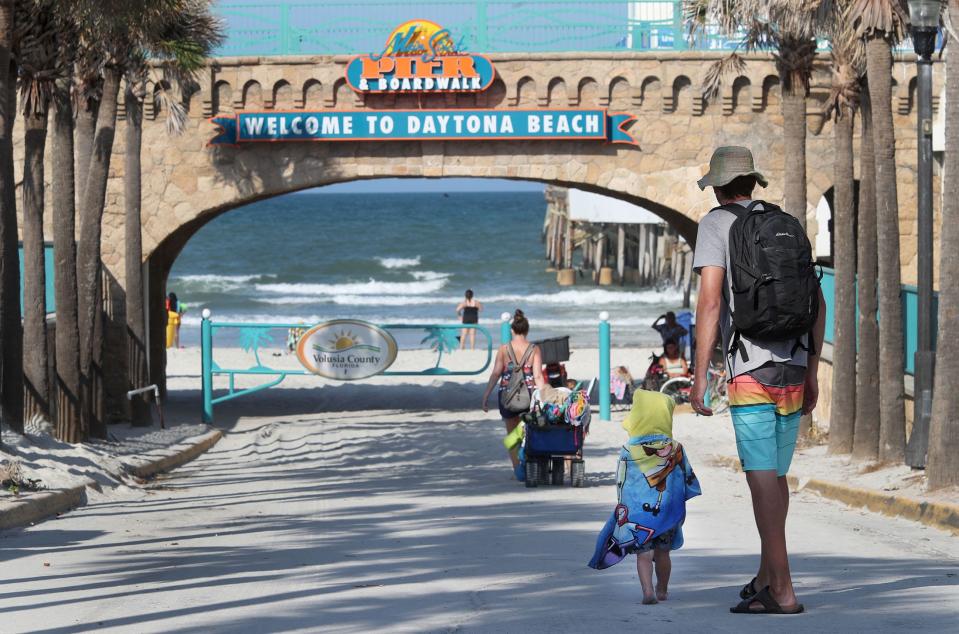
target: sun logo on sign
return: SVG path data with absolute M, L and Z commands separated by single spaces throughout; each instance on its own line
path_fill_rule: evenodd
M 336 350 L 341 351 L 347 350 L 360 343 L 358 339 L 352 332 L 342 331 L 336 334 L 330 341 Z
M 327 348 L 315 343 L 313 348 L 325 353 L 344 352 L 356 349 L 366 349 L 378 352 L 380 350 L 377 346 L 364 345 L 360 339 L 351 331 L 342 330 L 338 332 L 334 332 L 333 336 L 327 340 L 331 347 Z

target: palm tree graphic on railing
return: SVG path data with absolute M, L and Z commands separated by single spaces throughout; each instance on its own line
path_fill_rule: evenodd
M 255 358 L 256 364 L 255 368 L 259 368 L 270 369 L 262 364 L 258 355 L 259 348 L 273 343 L 273 339 L 265 328 L 255 327 L 240 328 L 239 337 L 239 342 L 242 349 L 246 352 L 252 352 Z
M 449 370 L 439 367 L 444 353 L 450 353 L 456 349 L 458 344 L 456 336 L 456 328 L 451 328 L 439 326 L 426 327 L 427 335 L 421 342 L 421 344 L 429 344 L 431 350 L 438 353 L 438 356 L 435 367 L 425 371 L 424 374 L 448 374 Z

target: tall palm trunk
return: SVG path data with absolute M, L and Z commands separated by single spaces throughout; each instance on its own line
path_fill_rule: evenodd
M 878 239 L 879 325 L 880 425 L 879 458 L 882 462 L 897 463 L 904 459 L 905 437 L 903 317 L 901 299 L 901 273 L 894 129 L 891 104 L 891 45 L 883 37 L 871 37 L 866 41 L 867 71 L 873 118 Z
M 954 333 L 959 320 L 959 253 L 955 247 L 959 242 L 959 178 L 954 178 L 959 159 L 954 148 L 959 148 L 959 49 L 954 41 L 946 49 L 945 147 L 953 150 L 946 155 L 945 172 L 942 179 L 942 218 L 940 259 L 937 355 L 933 407 L 930 429 L 927 470 L 929 487 L 934 489 L 959 484 L 959 391 L 955 386 L 955 377 L 959 375 L 959 341 Z M 949 12 L 953 24 L 959 24 L 959 0 L 949 0 Z
M 783 80 L 782 99 L 781 103 L 784 129 L 783 146 L 785 161 L 784 197 L 785 210 L 799 219 L 802 226 L 806 227 L 807 196 L 806 191 L 806 105 L 805 90 L 803 86 L 797 86 L 793 81 L 791 86 Z
M 24 352 L 23 365 L 25 394 L 24 415 L 28 420 L 34 417 L 50 419 L 46 310 L 46 286 L 43 219 L 44 205 L 44 159 L 47 131 L 47 104 L 41 105 L 42 115 L 32 111 L 24 116 L 24 160 L 22 189 L 24 282 L 23 297 L 23 342 Z
M 16 432 L 23 432 L 22 330 L 20 310 L 20 282 L 13 154 L 12 126 L 15 115 L 15 100 L 8 98 L 15 90 L 16 74 L 10 72 L 10 61 L 14 22 L 14 0 L 0 0 L 0 343 L 3 347 L 0 356 L 0 420 Z
M 855 416 L 856 362 L 856 303 L 855 274 L 856 258 L 855 235 L 853 134 L 853 113 L 840 108 L 840 118 L 835 122 L 834 211 L 833 221 L 835 240 L 834 256 L 835 276 L 835 297 L 832 398 L 829 433 L 829 452 L 834 453 L 848 453 L 852 451 Z
M 868 89 L 861 91 L 861 112 L 862 118 L 860 164 L 860 183 L 858 213 L 857 262 L 859 317 L 859 342 L 856 381 L 855 425 L 853 443 L 853 456 L 875 461 L 878 457 L 880 416 L 879 369 L 879 328 L 877 320 L 878 303 L 877 292 L 878 257 L 877 252 L 875 160 L 871 106 Z
M 807 201 L 806 186 L 806 110 L 805 87 L 781 73 L 782 98 L 781 105 L 783 117 L 783 148 L 785 165 L 784 190 L 784 200 L 785 210 L 796 217 L 805 230 Z M 800 435 L 807 436 L 812 426 L 812 415 L 803 415 L 800 420 Z
M 94 434 L 99 422 L 95 417 L 96 411 L 94 363 L 96 349 L 102 349 L 102 337 L 97 337 L 97 321 L 102 322 L 102 273 L 101 250 L 102 219 L 116 124 L 117 100 L 120 84 L 120 72 L 115 66 L 107 66 L 104 70 L 103 93 L 97 116 L 97 123 L 85 185 L 81 196 L 80 215 L 80 239 L 78 247 L 78 292 L 80 347 L 80 364 L 83 387 L 82 395 L 84 423 Z
M 150 382 L 146 360 L 146 338 L 143 293 L 141 213 L 141 155 L 142 133 L 142 106 L 135 89 L 128 80 L 125 95 L 126 117 L 124 186 L 125 184 L 125 257 L 127 338 L 128 354 L 128 389 L 142 388 Z M 142 396 L 133 399 L 131 406 L 131 419 L 134 424 L 152 424 L 147 401 Z
M 99 99 L 81 97 L 76 115 L 75 132 L 75 175 L 77 187 L 75 194 L 78 207 L 82 204 L 82 199 L 89 167 L 97 121 L 99 105 Z
M 58 82 L 54 97 L 54 113 L 52 125 L 52 168 L 56 177 L 52 181 L 53 226 L 55 265 L 56 328 L 55 335 L 56 367 L 56 422 L 55 435 L 61 442 L 80 443 L 86 434 L 82 427 L 80 412 L 80 382 L 76 252 L 74 147 L 73 112 L 68 82 Z

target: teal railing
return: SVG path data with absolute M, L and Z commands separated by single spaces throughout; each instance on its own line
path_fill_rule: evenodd
M 714 34 L 706 34 L 693 43 L 687 42 L 681 0 L 547 0 L 524 2 L 512 0 L 422 0 L 412 4 L 395 0 L 303 2 L 287 1 L 225 0 L 214 9 L 226 24 L 227 37 L 216 56 L 324 54 L 361 54 L 381 51 L 388 36 L 397 26 L 411 19 L 427 19 L 447 28 L 461 48 L 479 53 L 522 52 L 660 50 L 733 48 L 737 42 Z
M 918 324 L 918 306 L 917 287 L 910 285 L 903 285 L 901 295 L 903 310 L 903 329 L 905 370 L 908 375 L 914 375 L 914 361 L 917 348 Z M 825 341 L 831 345 L 834 341 L 834 312 L 835 282 L 834 269 L 823 268 L 822 288 L 827 308 L 826 318 Z M 933 340 L 933 349 L 935 349 L 935 340 L 938 329 L 937 317 L 938 311 L 938 292 L 933 296 L 933 322 L 932 326 Z
M 283 353 L 287 348 L 288 335 L 292 329 L 306 331 L 303 323 L 214 323 L 209 316 L 209 311 L 204 310 L 201 325 L 201 387 L 203 402 L 202 420 L 212 424 L 214 408 L 217 404 L 277 386 L 289 376 L 314 376 L 297 362 L 295 356 Z M 481 325 L 451 324 L 385 324 L 378 327 L 389 332 L 425 331 L 428 339 L 434 342 L 432 349 L 439 355 L 434 366 L 422 369 L 388 370 L 377 376 L 466 376 L 482 374 L 489 368 L 492 360 L 493 339 L 488 330 Z M 455 335 L 463 329 L 475 329 L 486 339 L 486 358 L 481 368 L 466 370 L 451 370 L 441 366 L 444 354 L 452 353 L 456 343 Z M 251 364 L 246 367 L 227 367 L 216 362 L 214 346 L 218 333 L 228 340 L 232 340 L 246 353 Z M 263 377 L 265 381 L 249 387 L 237 387 L 237 378 L 245 376 Z M 226 387 L 214 388 L 214 377 L 226 377 Z M 404 350 L 401 346 L 397 359 L 402 360 Z
M 46 243 L 45 248 L 45 296 L 46 310 L 48 314 L 54 313 L 56 309 L 55 300 L 54 271 L 54 256 L 52 244 Z M 19 247 L 20 294 L 21 318 L 23 315 L 23 279 L 24 265 L 23 246 L 20 242 Z

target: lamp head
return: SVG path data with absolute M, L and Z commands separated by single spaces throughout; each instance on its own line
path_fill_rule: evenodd
M 941 0 L 908 0 L 908 7 L 910 16 L 911 28 L 937 29 L 939 25 L 940 15 L 942 5 Z

